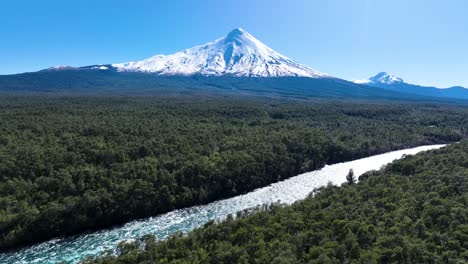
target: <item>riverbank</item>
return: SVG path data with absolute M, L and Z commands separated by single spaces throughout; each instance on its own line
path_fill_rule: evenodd
M 383 166 L 405 155 L 411 155 L 423 151 L 440 148 L 445 145 L 431 145 L 395 151 L 347 162 L 328 165 L 319 170 L 308 172 L 268 186 L 260 188 L 246 194 L 200 206 L 177 210 L 159 216 L 131 222 L 116 228 L 82 235 L 71 238 L 53 240 L 30 247 L 18 251 L 0 255 L 0 263 L 56 263 L 62 261 L 69 263 L 76 263 L 87 256 L 96 256 L 107 250 L 113 250 L 118 242 L 139 238 L 148 234 L 153 234 L 159 239 L 163 239 L 172 234 L 179 232 L 187 232 L 201 226 L 209 221 L 224 219 L 227 215 L 265 204 L 269 204 L 278 202 L 289 204 L 305 198 L 316 188 L 327 185 L 329 182 L 338 185 L 346 181 L 346 175 L 350 169 L 354 170 L 356 177 L 370 170 L 378 170 Z

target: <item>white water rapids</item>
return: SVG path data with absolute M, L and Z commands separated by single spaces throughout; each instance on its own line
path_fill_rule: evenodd
M 136 239 L 148 234 L 153 234 L 159 239 L 163 239 L 172 234 L 181 231 L 185 233 L 206 223 L 211 220 L 222 220 L 229 214 L 235 215 L 236 212 L 262 205 L 279 202 L 289 204 L 307 197 L 310 192 L 319 187 L 326 185 L 330 182 L 338 186 L 346 181 L 346 176 L 350 169 L 354 170 L 356 177 L 366 172 L 379 169 L 383 166 L 405 155 L 411 155 L 423 151 L 440 148 L 445 145 L 431 145 L 390 152 L 348 162 L 328 165 L 321 169 L 305 173 L 253 191 L 246 194 L 223 200 L 216 201 L 206 205 L 198 206 L 177 210 L 161 215 L 131 222 L 121 226 L 68 238 L 56 239 L 12 252 L 0 254 L 0 263 L 55 263 L 63 261 L 67 263 L 76 263 L 87 256 L 96 256 L 104 251 L 114 249 L 117 243 L 127 240 Z

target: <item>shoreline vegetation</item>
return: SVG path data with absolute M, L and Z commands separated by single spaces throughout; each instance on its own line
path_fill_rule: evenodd
M 143 98 L 105 97 L 7 96 L 0 99 L 0 209 L 0 250 L 5 251 L 60 236 L 66 236 L 108 227 L 144 217 L 157 215 L 174 209 L 196 205 L 234 196 L 304 172 L 314 170 L 328 164 L 351 160 L 402 148 L 413 147 L 418 145 L 457 142 L 466 136 L 468 120 L 468 109 L 463 107 L 433 104 L 342 102 L 278 100 L 213 97 L 209 99 L 164 97 Z
M 392 163 L 379 171 L 373 171 L 360 176 L 358 184 L 351 180 L 339 187 L 331 185 L 319 189 L 307 198 L 290 206 L 276 205 L 260 208 L 254 212 L 238 213 L 235 219 L 230 217 L 219 223 L 212 222 L 185 235 L 176 234 L 163 241 L 158 241 L 150 235 L 134 242 L 119 244 L 117 251 L 118 256 L 106 255 L 84 260 L 82 264 L 165 263 L 290 263 L 468 263 L 468 140 L 457 144 L 407 157 Z

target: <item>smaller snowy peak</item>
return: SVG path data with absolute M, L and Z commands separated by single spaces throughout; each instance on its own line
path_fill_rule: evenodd
M 385 72 L 381 72 L 376 75 L 368 79 L 360 80 L 355 80 L 354 82 L 358 84 L 393 84 L 404 83 L 404 81 L 400 78 L 396 77 Z
M 372 76 L 369 80 L 372 82 L 377 83 L 393 84 L 394 83 L 403 83 L 403 81 L 402 79 L 389 74 L 385 72 L 381 72 L 379 73 L 373 77 Z

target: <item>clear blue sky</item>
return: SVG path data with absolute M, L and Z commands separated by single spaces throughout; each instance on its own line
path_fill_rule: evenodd
M 104 63 L 114 63 L 138 60 L 157 54 L 171 53 L 216 39 L 226 34 L 233 28 L 241 27 L 280 53 L 318 70 L 344 79 L 362 79 L 383 70 L 401 77 L 409 82 L 444 87 L 456 85 L 468 86 L 468 1 L 458 0 L 324 0 L 320 1 L 310 0 L 192 0 L 157 1 L 141 0 L 4 0 L 0 7 L 0 74 L 5 74 L 37 70 L 60 64 L 76 66 Z

